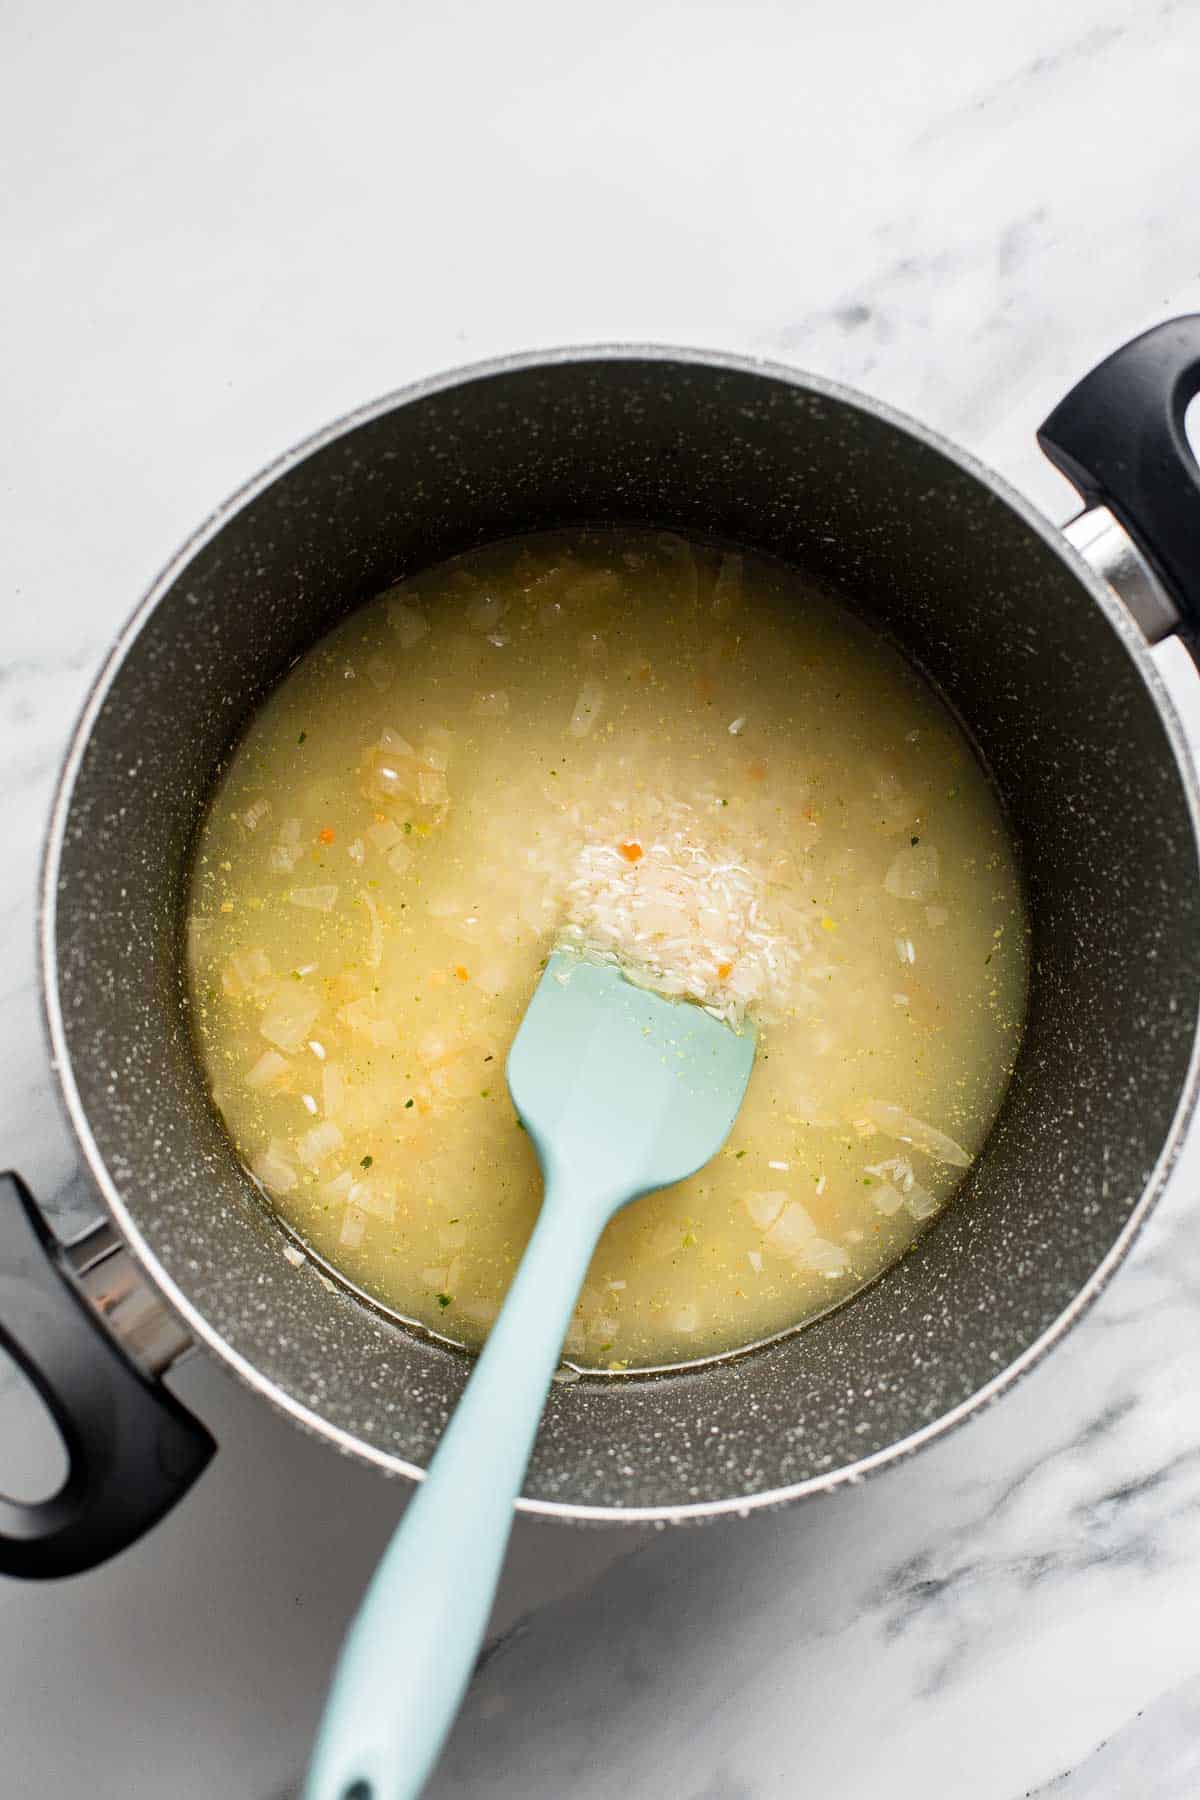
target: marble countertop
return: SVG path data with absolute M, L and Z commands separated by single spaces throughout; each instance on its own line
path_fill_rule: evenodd
M 0 356 L 9 428 L 0 447 L 5 605 L 0 616 L 0 921 L 0 1106 L 4 1152 L 65 1229 L 96 1211 L 57 1109 L 40 1031 L 32 949 L 35 869 L 53 778 L 71 720 L 109 639 L 157 568 L 212 506 L 269 457 L 343 410 L 420 374 L 516 347 L 629 338 L 746 349 L 853 383 L 924 419 L 987 459 L 1057 519 L 1073 510 L 1066 487 L 1036 452 L 1034 428 L 1071 381 L 1121 338 L 1199 302 L 1200 10 L 1177 0 L 1011 0 L 1003 8 L 862 0 L 833 9 L 777 0 L 612 0 L 601 10 L 528 0 L 493 9 L 457 0 L 83 6 L 79 0 L 10 0 L 0 29 L 6 266 Z M 583 1532 L 519 1522 L 486 1657 L 430 1792 L 543 1800 L 789 1800 L 799 1791 L 887 1799 L 1184 1800 L 1200 1791 L 1200 1252 L 1192 1154 L 1118 1280 L 1068 1342 L 986 1417 L 876 1481 L 774 1516 L 679 1532 Z M 0 1583 L 0 1788 L 8 1796 L 279 1800 L 293 1791 L 339 1632 L 398 1511 L 402 1490 L 308 1442 L 197 1356 L 172 1379 L 223 1445 L 210 1473 L 150 1539 L 95 1575 L 45 1587 Z

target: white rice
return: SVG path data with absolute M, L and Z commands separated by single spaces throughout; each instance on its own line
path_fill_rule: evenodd
M 565 887 L 565 924 L 559 942 L 596 959 L 619 963 L 630 980 L 669 997 L 690 999 L 737 1028 L 749 1011 L 766 1020 L 782 1016 L 790 1006 L 800 966 L 800 948 L 770 915 L 765 872 L 751 860 L 739 860 L 730 847 L 715 843 L 693 807 L 667 802 L 649 833 L 622 837 L 620 831 L 583 843 Z

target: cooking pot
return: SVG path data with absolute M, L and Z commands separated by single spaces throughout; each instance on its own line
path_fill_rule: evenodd
M 650 1377 L 594 1375 L 552 1390 L 520 1508 L 572 1520 L 679 1520 L 771 1505 L 847 1483 L 910 1452 L 994 1399 L 1049 1348 L 1103 1288 L 1162 1189 L 1193 1114 L 1200 947 L 1196 769 L 1151 644 L 1186 629 L 1200 602 L 1200 478 L 1183 430 L 1186 405 L 1200 387 L 1200 316 L 1154 329 L 1088 375 L 1042 428 L 1043 448 L 1082 492 L 1086 510 L 1062 533 L 973 459 L 877 402 L 813 377 L 731 356 L 653 348 L 576 349 L 510 358 L 422 383 L 340 421 L 270 468 L 215 514 L 152 587 L 107 660 L 74 735 L 50 823 L 42 899 L 41 958 L 51 1046 L 67 1111 L 107 1211 L 103 1223 L 72 1244 L 57 1244 L 15 1176 L 0 1191 L 0 1338 L 38 1387 L 64 1434 L 71 1472 L 59 1494 L 38 1505 L 0 1501 L 0 1570 L 39 1577 L 88 1568 L 136 1538 L 185 1490 L 212 1452 L 212 1439 L 169 1393 L 161 1377 L 191 1344 L 204 1345 L 268 1401 L 343 1451 L 405 1476 L 419 1477 L 468 1376 L 469 1358 L 387 1315 L 310 1263 L 294 1267 L 280 1227 L 231 1151 L 192 1053 L 181 973 L 181 917 L 189 850 L 221 763 L 259 700 L 318 636 L 389 582 L 489 539 L 585 521 L 660 525 L 773 553 L 806 572 L 896 639 L 965 721 L 1002 794 L 1020 849 L 1033 928 L 1032 984 L 1025 1040 L 999 1120 L 955 1200 L 906 1256 L 851 1302 L 785 1340 L 702 1368 Z

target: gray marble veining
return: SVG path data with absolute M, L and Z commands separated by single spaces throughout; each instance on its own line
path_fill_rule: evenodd
M 427 370 L 534 343 L 646 338 L 751 350 L 860 385 L 966 443 L 1059 519 L 1072 501 L 1033 443 L 1034 427 L 1077 374 L 1123 337 L 1200 302 L 1200 216 L 1195 205 L 1200 11 L 1169 0 L 1134 13 L 1110 0 L 1014 0 L 1006 8 L 714 5 L 700 12 L 615 0 L 600 18 L 532 0 L 505 9 L 383 4 L 187 10 L 15 0 L 0 28 L 6 270 L 0 355 L 10 428 L 0 449 L 0 514 L 7 602 L 0 624 L 0 930 L 0 1110 L 6 1154 L 66 1229 L 94 1208 L 53 1097 L 33 977 L 33 896 L 41 830 L 68 724 L 111 635 L 155 570 L 216 501 L 277 451 L 345 408 Z M 632 1537 L 521 1525 L 487 1656 L 432 1791 L 437 1794 L 769 1800 L 810 1790 L 846 1796 L 1181 1800 L 1200 1789 L 1200 1406 L 1200 1158 L 1190 1157 L 1123 1273 L 1080 1329 L 1014 1396 L 909 1465 L 830 1501 L 742 1524 Z M 214 1470 L 152 1539 L 104 1572 L 51 1589 L 0 1587 L 0 1765 L 13 1795 L 145 1794 L 189 1800 L 291 1793 L 338 1631 L 403 1499 L 399 1489 L 299 1438 L 200 1360 L 177 1383 L 223 1441 Z

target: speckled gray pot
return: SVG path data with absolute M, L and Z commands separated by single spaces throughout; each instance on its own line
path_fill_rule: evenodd
M 49 1025 L 70 1116 L 116 1226 L 190 1332 L 272 1403 L 343 1450 L 411 1476 L 425 1464 L 468 1374 L 468 1360 L 390 1322 L 282 1257 L 280 1234 L 235 1163 L 194 1065 L 181 994 L 178 923 L 187 852 L 214 775 L 256 701 L 320 632 L 392 579 L 492 537 L 582 520 L 651 522 L 765 549 L 813 573 L 903 642 L 971 727 L 1003 793 L 1020 839 L 1036 935 L 1028 1034 L 1001 1118 L 959 1197 L 912 1253 L 855 1302 L 790 1339 L 721 1366 L 650 1379 L 587 1379 L 552 1392 L 520 1506 L 570 1518 L 674 1518 L 744 1509 L 826 1489 L 908 1452 L 1001 1391 L 1055 1341 L 1107 1281 L 1161 1187 L 1186 1126 L 1200 971 L 1194 775 L 1176 718 L 1135 626 L 1067 542 L 989 472 L 883 407 L 814 379 L 721 355 L 619 348 L 517 358 L 422 384 L 341 421 L 269 470 L 213 517 L 154 586 L 117 645 L 81 719 L 55 811 L 46 868 L 44 947 Z

